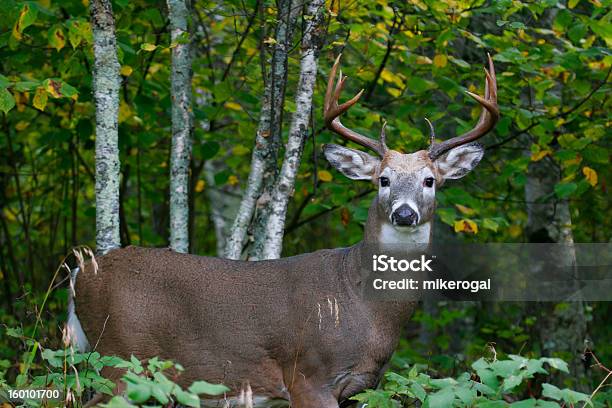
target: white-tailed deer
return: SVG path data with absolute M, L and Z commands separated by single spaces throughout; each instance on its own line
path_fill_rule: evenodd
M 180 380 L 186 384 L 199 379 L 225 383 L 237 394 L 252 395 L 255 405 L 269 406 L 271 400 L 286 400 L 295 408 L 335 408 L 343 400 L 377 383 L 397 344 L 401 326 L 413 312 L 415 303 L 367 301 L 360 296 L 360 262 L 365 246 L 430 242 L 435 205 L 435 192 L 446 180 L 460 178 L 474 168 L 482 158 L 483 148 L 472 142 L 492 129 L 499 116 L 496 81 L 493 63 L 489 56 L 484 98 L 470 93 L 484 108 L 476 126 L 467 133 L 440 143 L 435 142 L 433 134 L 429 149 L 406 154 L 386 148 L 384 125 L 378 142 L 342 126 L 339 117 L 358 101 L 361 93 L 341 105 L 338 100 L 346 79 L 342 74 L 334 87 L 339 58 L 332 68 L 325 98 L 324 114 L 327 127 L 344 138 L 376 151 L 378 158 L 358 150 L 331 144 L 324 147 L 325 156 L 334 167 L 351 179 L 371 181 L 378 186 L 378 193 L 370 208 L 363 241 L 349 248 L 329 249 L 278 260 L 247 262 L 175 253 L 167 249 L 149 249 L 133 247 L 118 249 L 98 258 L 99 268 L 96 275 L 90 263 L 75 281 L 76 294 L 71 304 L 69 321 L 74 343 L 83 349 L 95 344 L 99 353 L 127 357 L 133 354 L 141 359 L 159 356 L 180 362 L 187 369 Z

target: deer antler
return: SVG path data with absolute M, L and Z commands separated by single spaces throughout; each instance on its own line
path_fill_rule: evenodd
M 470 96 L 480 103 L 484 108 L 476 125 L 473 129 L 461 135 L 439 143 L 432 143 L 429 149 L 429 157 L 434 160 L 453 148 L 473 141 L 481 137 L 492 129 L 498 120 L 500 115 L 500 111 L 497 102 L 497 85 L 494 64 L 489 54 L 488 56 L 489 70 L 484 69 L 486 77 L 485 94 L 484 98 L 470 92 L 465 92 Z
M 381 131 L 381 141 L 379 142 L 345 127 L 340 121 L 339 117 L 358 101 L 364 91 L 362 90 L 350 100 L 339 105 L 338 101 L 346 80 L 346 76 L 343 77 L 340 70 L 338 81 L 334 87 L 335 77 L 340 61 L 341 53 L 337 58 L 331 70 L 326 91 L 324 103 L 324 118 L 326 126 L 331 130 L 346 139 L 352 141 L 376 152 L 382 157 L 388 151 L 385 141 L 384 124 Z

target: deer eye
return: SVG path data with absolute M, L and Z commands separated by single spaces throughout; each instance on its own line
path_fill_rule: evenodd
M 424 186 L 428 187 L 432 187 L 435 181 L 433 177 L 429 177 L 424 180 Z
M 388 187 L 390 184 L 390 180 L 386 177 L 380 177 L 379 179 L 381 187 Z

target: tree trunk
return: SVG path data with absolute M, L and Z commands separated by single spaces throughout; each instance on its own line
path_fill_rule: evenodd
M 277 161 L 278 149 L 281 138 L 281 128 L 283 104 L 287 75 L 287 57 L 294 29 L 293 25 L 301 8 L 293 4 L 292 0 L 280 0 L 278 11 L 278 24 L 275 36 L 275 42 L 270 71 L 265 81 L 264 92 L 257 133 L 251 159 L 251 166 L 245 191 L 231 229 L 231 234 L 227 240 L 225 256 L 230 259 L 240 259 L 248 229 L 254 214 L 256 206 L 264 188 L 264 177 L 267 185 L 274 180 L 277 172 Z
M 545 160 L 530 164 L 525 191 L 528 213 L 527 235 L 528 242 L 541 243 L 547 242 L 565 244 L 573 244 L 572 224 L 569 203 L 565 200 L 555 200 L 554 195 L 554 186 L 559 180 L 559 170 Z M 584 314 L 584 304 L 580 301 L 565 304 L 551 303 L 539 303 L 537 307 L 538 324 L 542 354 L 550 356 L 556 353 L 566 353 L 565 359 L 569 361 L 570 371 L 580 389 L 579 378 L 584 377 L 584 372 L 580 356 L 583 350 L 586 336 L 586 320 Z M 559 260 L 559 265 L 574 266 L 576 261 L 574 251 L 558 251 L 564 253 L 564 259 Z M 546 196 L 554 198 L 546 200 Z
M 289 200 L 293 193 L 295 180 L 301 159 L 305 140 L 307 136 L 312 106 L 312 98 L 316 80 L 318 56 L 323 42 L 324 0 L 311 0 L 307 5 L 304 17 L 305 27 L 302 39 L 302 43 L 299 81 L 295 99 L 296 105 L 296 111 L 293 115 L 291 124 L 282 167 L 269 204 L 270 212 L 261 253 L 257 259 L 272 259 L 279 258 L 281 254 L 285 220 Z
M 303 0 L 287 0 L 279 12 L 279 21 L 277 29 L 277 42 L 273 55 L 270 79 L 272 83 L 271 112 L 271 122 L 269 150 L 270 159 L 266 161 L 263 176 L 263 185 L 261 194 L 257 203 L 255 215 L 252 225 L 254 241 L 253 245 L 249 252 L 249 258 L 257 258 L 262 249 L 268 221 L 270 208 L 267 204 L 272 196 L 278 175 L 278 155 L 280 146 L 282 142 L 282 126 L 287 75 L 288 53 L 293 46 L 292 42 L 297 19 L 303 7 Z
M 120 79 L 115 32 L 115 24 L 110 0 L 92 0 L 90 4 L 94 46 L 93 88 L 96 113 L 96 137 L 95 146 L 96 164 L 95 168 L 96 172 L 95 188 L 96 196 L 96 249 L 98 254 L 102 254 L 120 246 L 119 195 L 119 179 L 120 167 L 118 143 L 118 118 Z
M 188 28 L 188 22 L 189 10 L 185 0 L 168 0 L 171 40 L 174 46 L 172 50 L 171 86 L 172 106 L 172 137 L 170 179 L 170 246 L 174 251 L 184 253 L 188 252 L 189 246 L 189 168 L 192 142 L 191 137 L 193 119 L 192 114 L 192 94 L 191 89 L 192 71 L 191 40 Z

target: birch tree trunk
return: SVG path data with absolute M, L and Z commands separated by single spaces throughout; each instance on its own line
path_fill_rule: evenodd
M 254 242 L 250 252 L 249 258 L 256 257 L 261 252 L 269 215 L 269 208 L 268 204 L 272 196 L 278 175 L 278 155 L 280 146 L 282 142 L 282 126 L 286 85 L 287 79 L 288 51 L 293 47 L 293 36 L 299 15 L 303 7 L 303 0 L 287 0 L 279 12 L 279 21 L 277 29 L 277 42 L 272 60 L 270 80 L 272 81 L 271 88 L 271 122 L 269 152 L 270 158 L 266 163 L 264 170 L 262 192 L 257 202 L 255 214 L 252 224 Z
M 260 256 L 254 259 L 272 259 L 279 258 L 281 254 L 285 220 L 289 200 L 293 193 L 296 175 L 300 164 L 305 140 L 307 136 L 312 105 L 312 99 L 316 78 L 318 57 L 323 41 L 324 32 L 323 28 L 324 18 L 324 0 L 312 0 L 308 3 L 304 16 L 305 26 L 302 41 L 299 83 L 295 98 L 296 104 L 296 111 L 293 115 L 291 124 L 282 167 L 269 204 L 270 211 Z
M 192 71 L 191 40 L 188 28 L 189 9 L 186 0 L 168 0 L 171 40 L 174 46 L 172 50 L 171 85 L 172 107 L 172 137 L 170 179 L 170 247 L 177 252 L 187 253 L 189 248 L 189 167 L 192 147 L 191 132 L 193 127 L 192 108 L 192 93 L 191 89 Z
M 120 79 L 115 32 L 115 24 L 110 0 L 91 0 L 90 9 L 92 22 L 94 59 L 93 80 L 93 87 L 96 115 L 96 130 L 95 153 L 96 157 L 95 172 L 96 212 L 96 250 L 98 254 L 103 254 L 112 249 L 120 247 L 119 190 L 120 167 L 118 143 L 118 118 Z
M 264 186 L 264 178 L 270 178 L 274 181 L 277 171 L 277 158 L 280 139 L 283 104 L 287 74 L 287 57 L 294 29 L 294 23 L 301 7 L 294 6 L 292 0 L 279 0 L 278 23 L 275 36 L 275 42 L 270 71 L 266 77 L 262 105 L 256 138 L 252 153 L 250 170 L 246 188 L 231 229 L 231 234 L 227 240 L 225 256 L 230 259 L 240 259 L 248 229 L 251 224 L 256 207 L 261 196 Z M 266 201 L 265 196 L 259 203 Z

